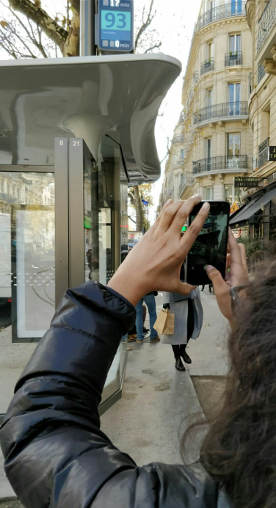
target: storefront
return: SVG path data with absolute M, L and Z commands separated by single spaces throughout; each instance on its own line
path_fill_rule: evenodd
M 154 128 L 159 107 L 168 89 L 180 72 L 180 62 L 162 55 L 119 55 L 115 56 L 25 61 L 8 61 L 0 63 L 0 238 L 1 244 L 0 267 L 0 393 L 0 413 L 5 413 L 15 383 L 38 341 L 49 326 L 54 310 L 67 287 L 76 286 L 87 280 L 99 280 L 105 284 L 120 263 L 121 253 L 128 242 L 127 188 L 129 184 L 154 181 L 159 177 L 160 171 L 155 145 Z M 114 361 L 106 383 L 102 406 L 102 411 L 120 395 L 126 354 L 122 347 Z
M 247 244 L 247 251 L 250 268 L 254 267 L 256 263 L 263 260 L 267 256 L 272 255 L 275 251 L 276 227 L 276 181 L 257 191 L 249 198 L 247 203 L 230 216 L 230 226 L 234 228 L 242 228 L 243 232 L 242 238 Z

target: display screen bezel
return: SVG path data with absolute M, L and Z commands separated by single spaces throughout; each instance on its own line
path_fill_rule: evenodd
M 209 201 L 210 207 L 209 215 L 217 215 L 222 212 L 227 216 L 226 234 L 223 247 L 223 257 L 225 261 L 222 268 L 222 263 L 212 263 L 220 272 L 225 279 L 226 259 L 227 254 L 228 232 L 229 225 L 230 205 L 228 202 L 222 201 Z M 200 269 L 196 274 L 191 268 L 192 263 L 191 260 L 191 255 L 193 255 L 193 247 L 192 247 L 187 257 L 186 261 L 185 278 L 188 283 L 195 285 L 211 284 L 202 264 Z M 206 201 L 202 201 L 202 202 L 195 206 L 190 215 L 188 221 L 189 226 L 204 203 Z M 207 259 L 205 264 L 210 264 Z M 194 241 L 194 246 L 195 245 L 198 240 Z

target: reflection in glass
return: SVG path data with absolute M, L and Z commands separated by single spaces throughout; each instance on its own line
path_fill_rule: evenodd
M 48 328 L 54 312 L 55 302 L 55 215 L 54 211 L 55 195 L 54 174 L 23 172 L 0 172 L 0 241 L 1 245 L 0 266 L 0 385 L 6 388 L 0 391 L 0 413 L 4 413 L 11 399 L 15 383 L 30 357 L 35 345 L 31 343 L 38 340 Z
M 47 329 L 54 311 L 54 291 L 55 287 L 54 274 L 54 182 L 52 174 L 18 173 L 1 172 L 0 177 L 0 189 L 4 191 L 0 193 L 0 240 L 2 248 L 0 260 L 0 299 L 1 307 L 0 324 L 1 328 L 11 326 L 13 340 L 40 338 Z

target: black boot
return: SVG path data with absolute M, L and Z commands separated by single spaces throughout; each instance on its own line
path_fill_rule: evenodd
M 179 358 L 181 357 L 177 358 L 175 364 L 175 368 L 180 371 L 184 371 L 186 370 L 185 367 L 182 362 L 181 358 Z
M 181 351 L 181 355 L 185 363 L 190 364 L 192 363 L 192 360 L 191 359 L 185 350 L 182 353 Z

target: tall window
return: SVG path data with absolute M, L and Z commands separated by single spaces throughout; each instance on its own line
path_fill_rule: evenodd
M 214 58 L 214 44 L 212 40 L 210 41 L 208 41 L 206 45 L 206 58 L 209 62 L 210 61 Z
M 207 186 L 203 188 L 203 199 L 207 201 L 210 201 L 214 199 L 214 188 L 211 186 Z
M 213 91 L 211 87 L 210 89 L 206 89 L 206 93 L 205 98 L 206 107 L 210 107 L 212 104 L 212 93 Z
M 231 184 L 226 184 L 224 185 L 225 193 L 225 200 L 232 204 L 234 200 L 233 187 L 233 185 Z
M 241 34 L 232 34 L 230 35 L 229 36 L 229 50 L 230 56 L 232 55 L 236 55 L 240 52 L 241 48 Z
M 240 83 L 229 83 L 228 86 L 229 107 L 229 114 L 232 115 L 239 115 L 240 113 L 240 90 L 241 88 Z
M 211 138 L 207 138 L 205 141 L 206 159 L 206 169 L 209 171 L 211 168 L 211 160 L 212 146 L 212 142 Z
M 236 158 L 240 156 L 241 154 L 241 134 L 239 133 L 228 133 L 227 136 L 227 158 L 230 159 Z
M 185 151 L 183 147 L 180 151 L 180 160 L 183 160 L 185 157 Z
M 242 0 L 231 0 L 231 13 L 232 15 L 242 13 Z

